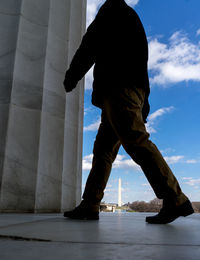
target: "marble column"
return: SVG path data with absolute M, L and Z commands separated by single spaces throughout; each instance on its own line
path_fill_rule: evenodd
M 65 120 L 65 133 L 64 154 L 63 165 L 62 188 L 62 200 L 61 209 L 68 209 L 72 208 L 75 204 L 79 203 L 81 197 L 82 175 L 81 177 L 82 167 L 82 152 L 83 124 L 83 100 L 84 94 L 83 90 L 82 81 L 79 87 L 77 88 L 71 93 L 66 97 Z M 76 34 L 75 35 L 75 31 L 85 31 L 85 12 L 81 12 L 81 9 L 86 11 L 86 1 L 82 1 L 82 9 L 78 8 L 78 1 L 72 1 L 70 15 L 71 13 L 71 22 L 69 30 L 69 38 L 72 39 L 69 43 L 68 50 L 69 55 L 68 58 L 68 62 L 70 62 L 75 51 L 78 46 L 77 43 L 81 41 L 80 35 Z M 78 24 L 76 21 L 76 17 L 80 17 L 83 22 Z M 78 117 L 74 117 L 71 111 L 76 111 Z M 81 145 L 74 146 L 75 141 L 76 142 Z M 68 202 L 68 197 L 70 199 Z
M 5 151 L 7 131 L 9 110 L 9 106 L 10 102 L 12 85 L 13 73 L 14 61 L 15 55 L 19 21 L 21 4 L 21 0 L 11 1 L 0 1 L 0 188 L 2 183 L 3 171 L 3 167 Z
M 0 4 L 0 18 L 5 24 L 0 23 L 0 28 L 8 39 L 13 38 L 9 44 L 0 41 L 0 66 L 7 64 L 6 77 L 0 74 L 0 87 L 2 91 L 0 104 L 3 108 L 0 115 L 1 146 L 0 155 L 1 184 L 0 211 L 5 212 L 57 212 L 74 207 L 80 201 L 81 186 L 82 142 L 83 116 L 83 80 L 74 92 L 67 96 L 62 85 L 65 71 L 84 32 L 85 28 L 86 1 L 78 0 L 3 0 Z

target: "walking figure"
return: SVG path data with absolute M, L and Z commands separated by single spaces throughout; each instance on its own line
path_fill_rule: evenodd
M 81 203 L 74 210 L 65 212 L 63 216 L 74 219 L 99 219 L 99 211 L 100 203 L 104 195 L 104 190 L 108 181 L 112 166 L 121 145 L 131 157 L 141 168 L 158 198 L 163 200 L 163 206 L 161 210 L 157 215 L 146 217 L 146 222 L 154 224 L 165 224 L 173 221 L 180 216 L 187 216 L 194 212 L 190 201 L 182 191 L 177 180 L 161 154 L 155 145 L 149 139 L 149 135 L 145 127 L 146 119 L 149 113 L 149 106 L 148 99 L 150 91 L 147 68 L 148 56 L 148 44 L 143 26 L 136 12 L 122 0 L 107 0 L 99 10 L 94 20 L 88 28 L 86 33 L 83 37 L 81 44 L 74 56 L 65 76 L 64 84 L 66 92 L 70 92 L 84 76 L 94 64 L 94 75 L 92 99 L 92 104 L 102 109 L 101 121 L 96 138 L 94 143 L 92 167 L 87 180 Z

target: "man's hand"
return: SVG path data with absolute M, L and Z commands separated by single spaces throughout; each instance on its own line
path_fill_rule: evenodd
M 76 86 L 78 82 L 78 81 L 74 79 L 69 71 L 70 70 L 68 70 L 65 75 L 65 78 L 63 84 L 66 92 L 71 92 Z

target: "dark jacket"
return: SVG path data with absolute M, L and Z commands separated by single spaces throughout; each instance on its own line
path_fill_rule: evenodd
M 92 102 L 95 106 L 102 107 L 102 98 L 106 95 L 114 94 L 121 88 L 134 88 L 136 87 L 145 89 L 146 97 L 144 116 L 145 120 L 149 112 L 148 98 L 149 92 L 149 83 L 147 70 L 148 52 L 148 44 L 143 26 L 136 12 L 123 1 L 125 0 L 107 0 L 100 9 L 94 20 L 88 28 L 86 33 L 83 37 L 81 44 L 74 56 L 69 69 L 66 73 L 66 79 L 72 82 L 71 88 L 75 87 L 78 82 L 94 64 L 94 77 L 92 98 Z

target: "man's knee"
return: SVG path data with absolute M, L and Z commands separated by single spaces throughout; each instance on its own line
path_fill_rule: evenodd
M 101 159 L 111 163 L 115 160 L 116 157 L 120 146 L 120 142 L 118 142 L 114 144 L 107 142 L 99 142 L 95 141 L 93 151 L 94 157 L 99 159 L 99 160 Z
M 117 155 L 117 153 L 108 152 L 104 152 L 104 153 L 99 151 L 95 151 L 95 149 L 93 152 L 95 160 L 101 160 L 102 162 L 106 162 L 112 164 L 114 161 Z

